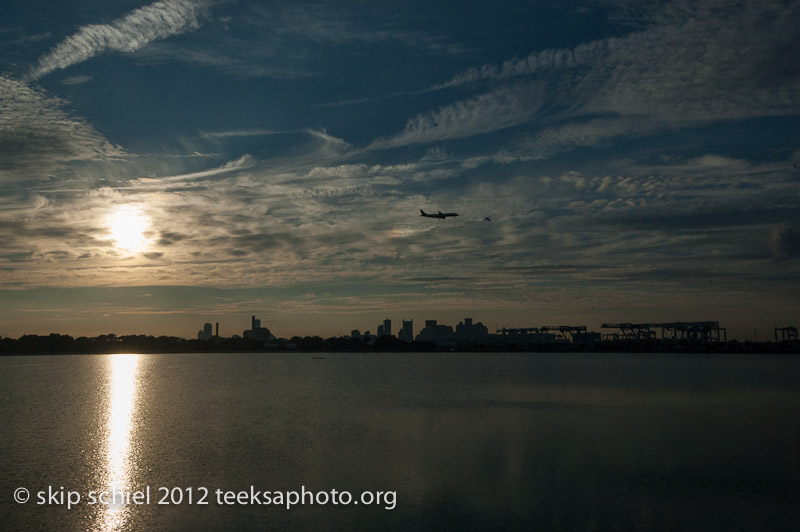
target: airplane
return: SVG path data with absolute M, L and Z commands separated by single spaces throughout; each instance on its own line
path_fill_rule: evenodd
M 439 210 L 437 214 L 428 214 L 423 211 L 425 210 L 420 209 L 421 215 L 419 216 L 434 218 L 443 220 L 447 217 L 451 216 L 452 217 L 459 216 L 458 213 L 443 213 Z

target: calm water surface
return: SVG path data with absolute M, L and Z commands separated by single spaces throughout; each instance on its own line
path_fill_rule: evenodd
M 367 530 L 610 530 L 741 531 L 798 530 L 800 513 L 800 357 L 614 354 L 326 354 L 211 354 L 0 357 L 1 444 L 0 469 L 0 529 L 5 530 L 130 531 Z M 263 491 L 346 490 L 358 497 L 364 490 L 397 492 L 393 510 L 382 504 L 293 506 L 217 505 L 213 491 L 249 491 L 251 486 Z M 88 492 L 143 490 L 151 486 L 151 504 L 88 504 Z M 37 504 L 37 492 L 50 488 L 81 493 L 78 505 Z M 158 505 L 161 486 L 184 488 L 181 504 Z M 208 505 L 189 504 L 186 489 L 208 488 Z M 23 505 L 14 501 L 15 489 L 28 488 L 32 499 Z

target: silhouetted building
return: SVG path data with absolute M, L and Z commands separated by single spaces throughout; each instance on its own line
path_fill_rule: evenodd
M 271 333 L 268 328 L 261 327 L 261 321 L 254 316 L 251 316 L 251 329 L 243 331 L 243 338 L 250 339 L 262 342 L 266 342 L 276 339 Z
M 388 336 L 392 336 L 391 320 L 386 318 L 383 322 L 383 334 Z
M 351 330 L 351 335 L 350 333 L 351 338 L 360 338 L 361 336 L 361 334 L 359 330 Z
M 438 325 L 436 320 L 426 320 L 426 326 L 419 333 L 416 338 L 417 341 L 430 341 L 435 342 L 438 344 L 444 344 L 453 343 L 454 339 L 454 333 L 451 326 L 443 325 Z
M 402 329 L 399 331 L 398 336 L 399 339 L 407 342 L 411 342 L 414 340 L 413 329 L 413 320 L 402 320 Z
M 472 318 L 465 318 L 465 320 L 457 325 L 455 331 L 451 326 L 445 325 L 439 325 L 436 320 L 425 320 L 425 326 L 419 333 L 415 339 L 419 341 L 431 341 L 441 345 L 477 342 L 485 342 L 490 340 L 488 329 L 482 322 L 473 323 Z M 403 327 L 400 338 L 405 339 L 413 338 L 412 321 L 403 321 Z
M 377 336 L 379 337 L 384 336 L 385 332 L 384 331 L 384 326 L 382 325 L 378 325 L 377 330 Z
M 198 340 L 209 340 L 213 338 L 212 323 L 205 323 L 202 330 L 198 332 L 197 337 Z
M 465 318 L 464 322 L 460 322 L 456 327 L 455 335 L 457 340 L 461 342 L 477 341 L 486 339 L 488 335 L 488 328 L 480 322 L 473 324 L 472 318 Z

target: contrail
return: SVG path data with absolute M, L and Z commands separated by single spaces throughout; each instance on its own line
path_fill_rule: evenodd
M 199 18 L 206 5 L 205 1 L 185 0 L 163 0 L 135 10 L 109 24 L 88 25 L 82 27 L 75 33 L 65 39 L 40 59 L 28 76 L 28 80 L 35 80 L 57 69 L 63 69 L 86 60 L 108 50 L 132 52 L 153 41 L 198 29 L 201 24 Z

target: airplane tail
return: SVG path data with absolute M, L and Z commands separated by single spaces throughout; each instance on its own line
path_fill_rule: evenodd
M 423 211 L 425 210 L 420 209 L 421 215 L 422 216 L 427 216 L 425 212 Z

